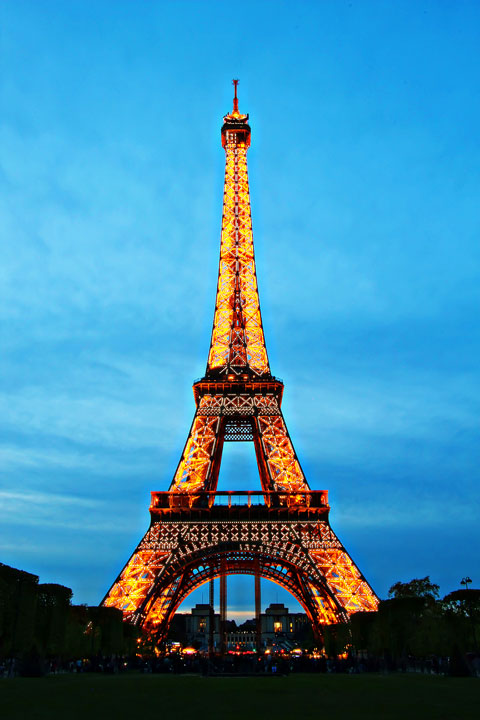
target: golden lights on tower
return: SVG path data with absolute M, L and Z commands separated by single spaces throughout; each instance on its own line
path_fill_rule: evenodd
M 125 617 L 164 636 L 174 611 L 191 591 L 213 577 L 239 573 L 259 574 L 288 589 L 304 607 L 318 635 L 321 625 L 340 621 L 355 611 L 376 611 L 379 600 L 331 528 L 328 521 L 329 506 L 326 491 L 311 491 L 294 450 L 282 413 L 283 382 L 271 375 L 262 324 L 256 274 L 246 154 L 252 138 L 248 114 L 239 113 L 236 81 L 232 112 L 225 114 L 221 134 L 225 155 L 225 173 L 218 281 L 212 334 L 205 376 L 194 384 L 195 414 L 183 452 L 168 492 L 152 492 L 151 526 L 102 602 L 122 610 Z M 249 491 L 247 505 L 233 505 L 231 493 L 216 492 L 224 442 L 232 440 L 248 440 L 254 443 L 264 503 L 253 508 Z M 215 502 L 222 496 L 228 496 L 227 511 Z

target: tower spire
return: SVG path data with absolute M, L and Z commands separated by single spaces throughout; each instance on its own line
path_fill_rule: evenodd
M 226 155 L 219 272 L 212 336 L 206 375 L 233 374 L 237 376 L 252 373 L 257 376 L 270 376 L 270 371 L 263 330 L 257 284 L 252 228 L 247 161 L 247 151 L 250 144 L 251 132 L 247 115 L 238 113 L 237 79 L 233 79 L 235 93 L 232 112 L 224 117 L 224 124 L 221 131 L 222 142 Z
M 239 81 L 238 79 L 234 79 L 233 78 L 232 83 L 234 86 L 234 90 L 233 109 L 233 113 L 239 113 L 238 104 L 237 92 L 237 88 Z

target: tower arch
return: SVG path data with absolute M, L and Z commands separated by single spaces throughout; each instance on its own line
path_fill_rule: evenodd
M 208 581 L 224 576 L 233 575 L 246 575 L 257 576 L 274 582 L 289 592 L 301 605 L 309 618 L 317 638 L 321 640 L 321 626 L 347 617 L 334 595 L 313 567 L 300 569 L 292 556 L 292 552 L 280 552 L 252 542 L 246 550 L 245 543 L 227 542 L 220 545 L 192 552 L 170 567 L 168 577 L 156 579 L 137 611 L 137 616 L 141 618 L 141 624 L 147 630 L 160 638 L 164 636 L 174 614 L 178 608 L 192 592 Z M 172 587 L 171 595 L 166 595 L 164 591 L 165 582 Z

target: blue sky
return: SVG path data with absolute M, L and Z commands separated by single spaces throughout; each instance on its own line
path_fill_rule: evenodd
M 212 323 L 219 245 L 224 159 L 220 141 L 221 120 L 231 106 L 232 77 L 239 77 L 240 110 L 250 113 L 252 132 L 249 166 L 260 297 L 272 371 L 285 380 L 284 415 L 311 487 L 330 491 L 332 525 L 381 598 L 395 581 L 430 575 L 446 594 L 467 574 L 479 585 L 479 270 L 480 99 L 479 86 L 480 9 L 477 2 L 243 2 L 241 10 L 221 2 L 29 2 L 6 0 L 1 4 L 0 175 L 0 328 L 0 561 L 74 588 L 74 601 L 97 604 L 148 527 L 149 491 L 168 489 L 194 412 L 191 382 L 204 373 Z M 258 487 L 253 450 L 248 443 L 226 446 L 220 487 Z M 253 587 L 232 580 L 231 606 L 239 617 L 253 608 Z M 276 600 L 276 591 L 265 582 L 264 601 Z

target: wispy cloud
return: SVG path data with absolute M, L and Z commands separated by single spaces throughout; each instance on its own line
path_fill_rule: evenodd
M 3 425 L 6 430 L 15 430 L 20 428 L 26 433 L 34 433 L 38 435 L 51 435 L 81 443 L 123 448 L 157 446 L 171 442 L 171 423 L 159 412 L 159 408 L 164 404 L 161 391 L 148 393 L 148 383 L 146 378 L 143 401 L 138 394 L 135 400 L 129 392 L 130 397 L 116 398 L 86 394 L 82 397 L 74 391 L 69 393 L 38 388 L 26 388 L 16 393 L 3 393 L 0 397 L 0 410 L 3 416 Z
M 0 489 L 0 520 L 3 525 L 16 525 L 74 530 L 99 533 L 106 532 L 118 534 L 131 528 L 131 524 L 124 503 L 118 501 L 107 503 L 104 499 L 90 498 L 52 493 L 27 491 L 15 492 Z M 113 507 L 116 511 L 116 517 L 112 518 Z
M 95 508 L 104 503 L 97 500 L 70 495 L 62 495 L 51 493 L 30 492 L 28 491 L 16 492 L 0 490 L 0 507 L 6 502 L 10 501 L 35 505 L 42 506 L 52 507 L 52 505 L 60 506 L 69 505 L 74 505 L 81 508 Z
M 334 507 L 332 514 L 332 521 L 335 527 L 350 528 L 367 531 L 377 531 L 381 533 L 404 528 L 406 533 L 421 527 L 425 530 L 440 532 L 445 522 L 445 508 L 449 499 L 445 496 L 445 504 L 432 504 L 432 497 L 418 497 L 404 489 L 396 495 L 396 500 L 379 498 L 375 501 L 369 498 L 368 504 L 352 503 L 344 498 L 342 504 Z M 460 523 L 473 528 L 477 522 L 478 514 L 477 508 L 467 499 L 457 500 L 448 511 L 450 523 Z M 411 508 L 411 512 L 406 512 L 406 507 Z

